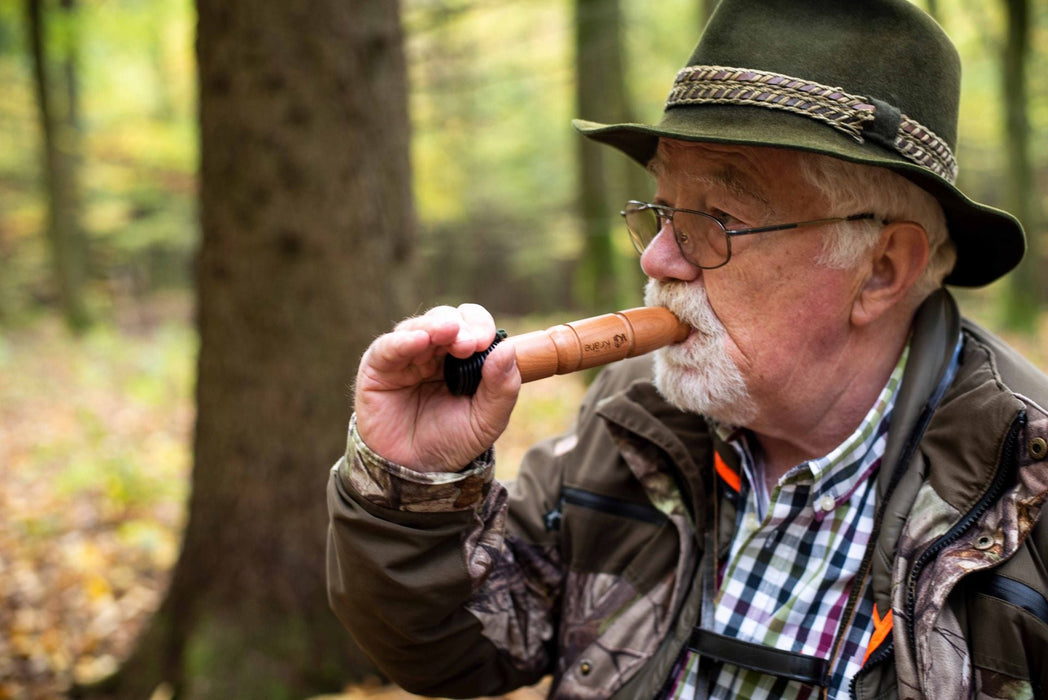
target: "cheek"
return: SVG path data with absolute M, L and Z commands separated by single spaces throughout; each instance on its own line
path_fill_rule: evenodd
M 762 352 L 766 334 L 778 332 L 775 326 L 776 313 L 771 308 L 772 301 L 758 286 L 740 284 L 740 280 L 711 280 L 707 277 L 707 294 L 711 309 L 725 329 L 723 340 L 724 350 L 745 374 L 751 372 L 756 359 Z
M 788 372 L 799 362 L 815 362 L 840 337 L 848 319 L 848 307 L 842 300 L 847 296 L 836 271 L 806 266 L 804 273 L 783 264 L 771 264 L 765 270 L 770 273 L 753 279 L 707 280 L 707 290 L 712 308 L 727 330 L 726 349 L 746 375 L 763 378 Z

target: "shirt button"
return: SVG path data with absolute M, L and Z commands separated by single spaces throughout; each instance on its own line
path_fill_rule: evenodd
M 831 494 L 827 493 L 820 497 L 817 503 L 818 509 L 826 513 L 828 513 L 834 510 L 836 506 L 836 498 Z
M 745 515 L 743 524 L 745 529 L 750 532 L 753 532 L 759 529 L 760 524 L 755 513 L 750 512 Z

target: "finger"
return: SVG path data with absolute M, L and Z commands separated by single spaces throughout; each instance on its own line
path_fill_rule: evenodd
M 361 368 L 383 373 L 397 372 L 431 358 L 434 352 L 428 332 L 422 329 L 416 330 L 396 330 L 381 336 L 374 341 L 365 352 L 361 362 Z
M 515 353 L 512 347 L 507 345 L 499 345 L 488 355 L 482 368 L 482 379 L 474 396 L 475 409 L 473 414 L 477 430 L 492 436 L 492 441 L 505 430 L 519 394 L 521 379 L 516 363 Z
M 475 352 L 486 349 L 494 337 L 494 322 L 486 310 L 475 304 L 466 304 L 461 307 L 439 306 L 431 309 L 421 316 L 405 320 L 397 327 L 407 329 L 426 329 L 430 334 L 431 340 L 434 345 L 446 347 L 449 353 L 460 358 L 466 358 Z M 490 327 L 490 335 L 484 340 Z
M 476 346 L 473 352 L 485 350 L 493 342 L 496 330 L 494 319 L 486 308 L 477 304 L 467 303 L 459 306 L 458 311 L 463 321 L 470 329 L 476 340 Z
M 452 344 L 459 334 L 463 321 L 457 309 L 446 305 L 431 308 L 424 315 L 409 318 L 402 321 L 396 326 L 395 330 L 425 330 L 430 336 L 431 341 L 434 345 L 445 346 Z

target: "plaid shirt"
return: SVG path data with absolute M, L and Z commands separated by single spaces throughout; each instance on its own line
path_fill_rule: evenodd
M 713 631 L 747 641 L 827 659 L 873 526 L 875 510 L 875 474 L 883 456 L 889 422 L 908 353 L 907 347 L 876 402 L 854 433 L 828 455 L 796 466 L 783 476 L 770 495 L 765 494 L 764 481 L 741 434 L 730 442 L 740 454 L 743 468 L 737 529 L 726 561 L 721 563 L 719 586 L 715 594 Z M 805 698 L 814 696 L 816 688 L 729 664 L 712 667 L 709 698 Z M 849 698 L 849 682 L 859 670 L 873 631 L 873 602 L 868 586 L 846 635 L 839 659 L 831 670 L 829 697 Z M 694 699 L 700 675 L 697 655 L 688 650 L 668 697 Z

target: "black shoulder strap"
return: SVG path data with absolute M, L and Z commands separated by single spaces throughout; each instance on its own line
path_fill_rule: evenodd
M 813 656 L 778 649 L 760 644 L 748 642 L 700 628 L 694 628 L 687 648 L 692 651 L 705 657 L 739 666 L 750 670 L 798 681 L 815 686 L 826 686 L 828 682 L 828 665 L 826 660 Z

